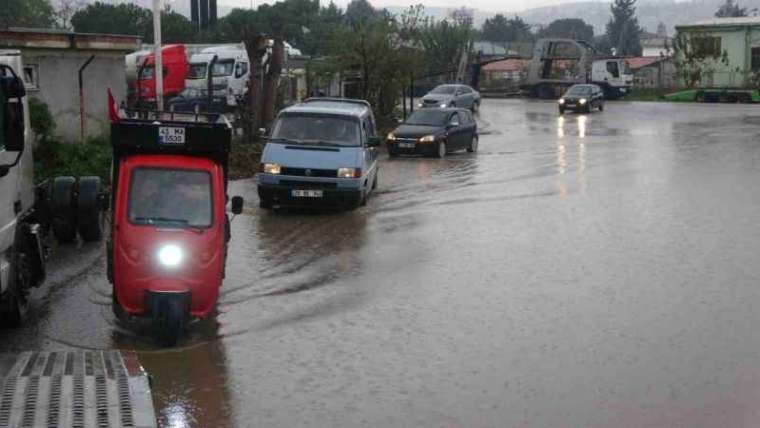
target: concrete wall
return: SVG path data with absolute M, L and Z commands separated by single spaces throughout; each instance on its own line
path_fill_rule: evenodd
M 96 57 L 83 72 L 85 109 L 86 137 L 92 137 L 109 134 L 107 90 L 110 87 L 117 101 L 126 99 L 126 85 L 124 59 L 124 53 L 118 51 L 22 49 L 23 58 L 25 65 L 34 66 L 38 71 L 38 89 L 30 91 L 30 95 L 44 101 L 49 107 L 56 121 L 56 134 L 65 142 L 75 142 L 80 140 L 80 101 L 78 83 L 78 70 L 92 54 Z

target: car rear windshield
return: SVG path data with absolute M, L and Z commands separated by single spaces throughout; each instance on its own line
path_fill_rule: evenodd
M 212 211 L 212 201 L 211 176 L 207 171 L 157 168 L 136 168 L 132 173 L 128 199 L 128 217 L 131 224 L 171 227 L 206 228 L 211 226 L 213 218 Z
M 433 94 L 454 94 L 456 91 L 456 86 L 446 85 L 442 86 L 439 86 L 435 88 L 430 92 Z
M 567 95 L 588 95 L 592 93 L 592 88 L 589 86 L 577 86 L 570 88 L 567 93 Z
M 405 123 L 411 125 L 434 126 L 441 126 L 446 125 L 450 112 L 438 110 L 430 110 L 426 109 L 424 110 L 418 110 L 410 115 Z
M 324 115 L 310 115 L 304 114 L 298 115 L 288 114 L 280 117 L 275 125 L 272 135 L 273 140 L 281 139 L 291 143 L 302 143 L 307 144 L 311 143 L 333 145 L 348 147 L 361 145 L 359 122 L 355 118 Z

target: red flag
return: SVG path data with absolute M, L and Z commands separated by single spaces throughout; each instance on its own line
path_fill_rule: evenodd
M 108 109 L 109 117 L 112 123 L 117 123 L 121 120 L 118 113 L 119 110 L 110 88 L 109 86 L 108 91 Z

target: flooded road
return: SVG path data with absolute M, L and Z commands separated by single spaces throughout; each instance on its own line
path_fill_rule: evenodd
M 246 213 L 234 219 L 230 259 L 217 316 L 196 324 L 176 349 L 163 349 L 143 334 L 118 327 L 112 315 L 102 247 L 58 250 L 48 283 L 36 294 L 31 321 L 19 331 L 0 330 L 4 350 L 135 349 L 152 377 L 161 426 L 171 427 L 387 427 L 391 426 L 446 427 L 754 427 L 760 425 L 760 244 L 760 110 L 752 106 L 609 103 L 604 114 L 557 116 L 554 103 L 488 99 L 482 107 L 481 124 L 485 129 L 478 154 L 454 154 L 443 160 L 420 158 L 382 159 L 379 192 L 365 208 L 341 214 L 271 213 L 259 210 L 253 180 L 232 183 L 230 193 L 246 197 Z

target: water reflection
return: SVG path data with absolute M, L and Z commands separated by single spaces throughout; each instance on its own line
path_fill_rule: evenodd
M 557 117 L 556 142 L 556 160 L 557 170 L 559 177 L 557 183 L 559 195 L 563 197 L 568 194 L 568 188 L 567 184 L 561 176 L 567 175 L 569 169 L 568 152 L 574 149 L 576 150 L 576 175 L 579 191 L 584 194 L 586 190 L 586 165 L 587 149 L 585 140 L 587 135 L 588 116 L 584 115 L 580 115 L 572 119 L 567 119 L 563 116 Z M 575 125 L 577 132 L 573 132 L 572 125 Z M 569 132 L 566 132 L 566 127 L 570 127 Z
M 148 342 L 141 336 L 134 336 L 115 330 L 112 337 L 112 347 L 124 349 L 136 349 L 140 361 L 145 369 L 151 376 L 155 409 L 158 417 L 159 426 L 173 428 L 196 427 L 228 427 L 233 425 L 232 405 L 228 388 L 227 359 L 224 343 L 216 339 L 218 335 L 219 323 L 214 318 L 197 322 L 190 326 L 186 336 L 176 348 L 163 348 L 156 344 Z

